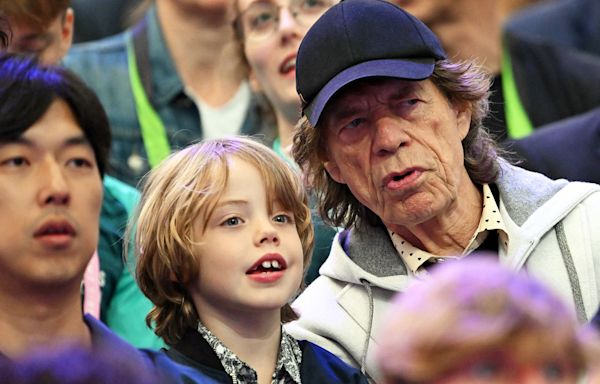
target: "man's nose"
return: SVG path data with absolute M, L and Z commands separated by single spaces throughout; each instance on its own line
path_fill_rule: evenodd
M 64 174 L 64 170 L 56 161 L 50 160 L 46 160 L 38 176 L 40 181 L 39 200 L 40 205 L 54 204 L 57 205 L 65 205 L 69 203 L 70 199 L 70 194 L 68 184 Z
M 373 151 L 375 155 L 383 156 L 395 153 L 400 148 L 409 145 L 410 139 L 406 132 L 405 122 L 396 116 L 386 115 L 377 118 L 375 122 L 375 128 L 373 144 Z

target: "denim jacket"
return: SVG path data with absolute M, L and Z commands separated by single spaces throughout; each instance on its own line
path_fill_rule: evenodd
M 143 43 L 136 45 L 136 55 L 141 52 L 146 61 L 136 60 L 148 98 L 164 124 L 171 148 L 181 148 L 203 138 L 199 110 L 195 103 L 184 91 L 184 86 L 170 55 L 162 34 L 157 17 L 156 9 L 153 5 L 138 24 L 120 34 L 96 41 L 75 45 L 64 60 L 64 65 L 81 76 L 97 94 L 107 112 L 110 121 L 113 139 L 108 173 L 125 182 L 135 186 L 139 180 L 150 168 L 143 142 L 128 72 L 127 45 L 136 36 L 142 36 Z M 239 133 L 246 135 L 256 135 L 269 146 L 272 142 L 277 131 L 272 120 L 265 118 L 258 97 L 254 94 L 244 122 Z M 149 63 L 149 68 L 140 64 Z

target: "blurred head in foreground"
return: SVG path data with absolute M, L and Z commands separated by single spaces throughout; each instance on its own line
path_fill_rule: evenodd
M 575 383 L 585 368 L 585 347 L 574 312 L 541 283 L 529 276 L 509 270 L 489 258 L 471 257 L 462 261 L 445 263 L 434 269 L 429 279 L 418 282 L 396 298 L 381 330 L 384 334 L 376 356 L 387 383 Z

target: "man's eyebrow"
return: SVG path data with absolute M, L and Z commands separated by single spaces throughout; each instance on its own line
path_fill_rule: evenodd
M 36 142 L 26 137 L 20 136 L 13 139 L 0 139 L 0 146 L 11 145 L 11 144 L 22 145 L 27 147 L 34 148 L 38 146 Z M 65 147 L 82 146 L 91 147 L 89 140 L 82 134 L 67 138 L 62 144 L 61 147 Z
M 332 103 L 330 107 L 326 107 L 332 111 L 328 118 L 332 120 L 342 120 L 355 114 L 361 111 L 362 109 L 360 102 L 355 102 L 355 94 L 361 92 L 359 91 L 366 86 L 362 84 L 344 93 L 340 94 Z M 400 99 L 408 96 L 422 89 L 422 85 L 418 82 L 412 81 L 398 85 L 396 90 L 390 93 L 389 98 L 391 100 Z
M 77 146 L 82 145 L 91 147 L 91 143 L 90 142 L 85 135 L 81 134 L 81 135 L 74 136 L 69 138 L 63 143 L 62 147 Z
M 336 121 L 343 120 L 349 117 L 354 115 L 364 109 L 354 103 L 355 104 L 349 106 L 345 103 L 341 102 L 340 103 L 336 103 L 336 105 L 332 106 L 332 112 L 327 116 L 326 121 Z

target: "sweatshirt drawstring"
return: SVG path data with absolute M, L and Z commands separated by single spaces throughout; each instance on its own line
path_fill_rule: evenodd
M 556 224 L 555 230 L 562 257 L 567 271 L 574 300 L 577 317 L 580 322 L 583 323 L 587 321 L 584 303 L 578 276 L 572 256 L 568 244 L 563 222 L 561 221 Z
M 366 364 L 367 354 L 371 336 L 372 331 L 372 327 L 374 312 L 374 301 L 372 293 L 371 283 L 364 279 L 360 279 L 361 284 L 362 284 L 366 291 L 369 299 L 369 319 L 367 327 L 367 333 L 362 355 L 361 360 L 361 371 L 365 376 L 369 377 L 366 371 Z

